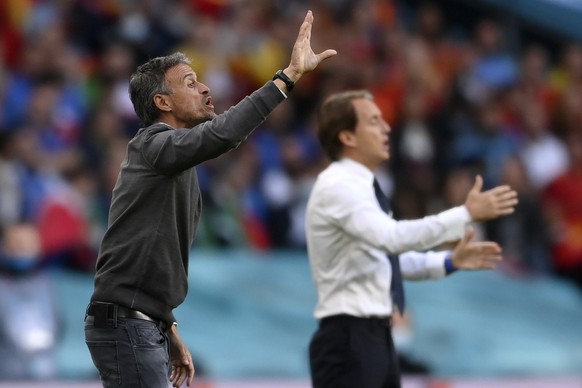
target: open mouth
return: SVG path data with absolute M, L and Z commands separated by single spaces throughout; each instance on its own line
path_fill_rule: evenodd
M 211 108 L 215 108 L 214 107 L 212 103 L 212 97 L 208 97 L 208 99 L 206 101 L 205 105 Z

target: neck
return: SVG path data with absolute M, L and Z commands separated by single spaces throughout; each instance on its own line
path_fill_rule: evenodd
M 347 152 L 342 155 L 342 157 L 350 159 L 360 164 L 361 164 L 367 168 L 372 172 L 373 172 L 379 167 L 379 163 L 374 163 L 364 158 L 357 154 Z
M 160 115 L 159 120 L 158 118 L 157 122 L 161 122 L 170 126 L 174 128 L 182 128 L 186 127 L 185 123 L 183 123 L 176 119 L 175 117 L 167 115 Z

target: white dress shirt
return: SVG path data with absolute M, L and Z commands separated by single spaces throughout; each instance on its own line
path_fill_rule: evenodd
M 398 254 L 403 278 L 410 280 L 437 279 L 445 275 L 444 261 L 448 252 L 414 252 L 430 249 L 445 242 L 459 240 L 472 219 L 465 206 L 456 207 L 435 215 L 415 220 L 397 221 L 382 211 L 376 199 L 373 187 L 374 175 L 367 167 L 350 159 L 345 158 L 333 163 L 318 175 L 308 202 L 306 217 L 307 246 L 312 273 L 318 293 L 318 302 L 314 313 L 317 319 L 338 314 L 347 314 L 360 317 L 386 317 L 392 314 L 392 304 L 390 293 L 391 267 L 386 253 Z

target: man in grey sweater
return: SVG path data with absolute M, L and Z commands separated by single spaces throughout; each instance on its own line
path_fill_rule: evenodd
M 190 352 L 178 335 L 173 309 L 182 303 L 187 293 L 188 258 L 201 212 L 201 198 L 195 166 L 237 147 L 285 98 L 302 75 L 315 69 L 320 62 L 336 54 L 335 50 L 327 50 L 319 54 L 313 52 L 310 41 L 313 16 L 309 10 L 299 30 L 288 67 L 276 73 L 274 79 L 219 116 L 215 113 L 209 88 L 198 80 L 187 57 L 180 53 L 153 59 L 139 67 L 130 80 L 130 96 L 136 112 L 144 126 L 129 143 L 113 194 L 107 231 L 104 236 L 97 261 L 94 292 L 87 310 L 85 322 L 86 341 L 104 387 L 166 387 L 171 383 L 178 388 L 185 380 L 189 386 L 195 373 Z

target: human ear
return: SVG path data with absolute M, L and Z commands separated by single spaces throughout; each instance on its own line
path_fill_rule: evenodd
M 154 103 L 159 110 L 164 111 L 171 111 L 170 101 L 169 100 L 167 95 L 160 94 L 156 94 L 153 98 L 154 99 Z
M 339 134 L 339 139 L 341 143 L 347 146 L 355 146 L 356 144 L 356 139 L 355 134 L 353 131 L 345 130 L 341 130 Z

